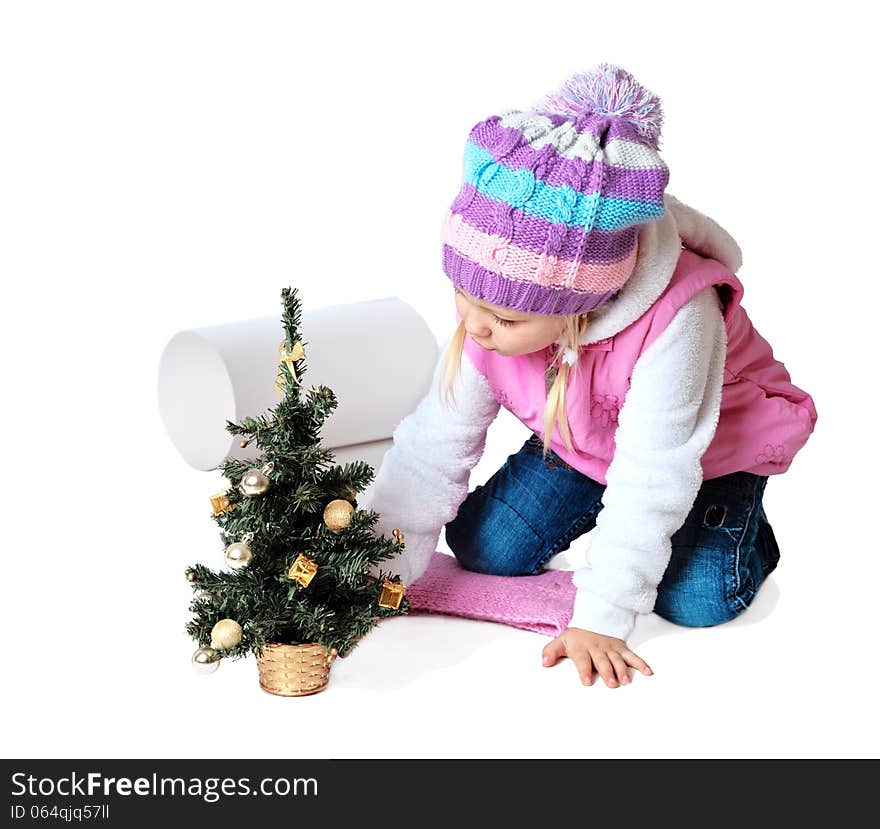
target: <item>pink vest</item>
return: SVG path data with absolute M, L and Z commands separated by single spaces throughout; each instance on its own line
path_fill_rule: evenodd
M 683 249 L 672 277 L 662 294 L 638 319 L 612 337 L 580 347 L 580 359 L 570 372 L 566 406 L 574 453 L 567 450 L 555 425 L 551 438 L 551 448 L 571 466 L 604 485 L 606 471 L 614 455 L 618 413 L 625 401 L 633 369 L 641 353 L 662 333 L 680 307 L 706 286 L 714 285 L 721 298 L 728 341 L 720 415 L 715 435 L 701 461 L 705 480 L 742 470 L 764 476 L 784 473 L 813 430 L 818 415 L 811 396 L 792 384 L 784 364 L 774 359 L 770 345 L 761 337 L 740 305 L 744 287 L 736 276 L 720 262 Z M 543 412 L 546 399 L 545 371 L 552 356 L 552 348 L 510 358 L 482 348 L 467 336 L 464 351 L 480 373 L 486 377 L 497 400 L 532 431 L 543 435 Z

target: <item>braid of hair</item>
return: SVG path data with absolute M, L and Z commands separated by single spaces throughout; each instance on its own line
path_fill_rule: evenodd
M 461 321 L 451 338 L 443 358 L 438 379 L 440 397 L 447 406 L 451 397 L 453 405 L 457 406 L 454 389 L 456 376 L 460 374 L 466 333 L 465 324 Z
M 548 368 L 548 372 L 555 371 L 555 378 L 552 385 L 548 390 L 544 413 L 543 453 L 545 457 L 550 452 L 550 443 L 554 425 L 558 425 L 558 430 L 567 449 L 573 453 L 570 430 L 567 417 L 566 400 L 571 366 L 562 358 L 566 350 L 570 350 L 577 354 L 581 337 L 586 330 L 589 322 L 588 314 L 568 316 L 565 322 L 562 336 L 563 340 Z

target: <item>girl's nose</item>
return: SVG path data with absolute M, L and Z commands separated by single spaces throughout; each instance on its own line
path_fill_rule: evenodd
M 473 336 L 484 338 L 488 337 L 491 333 L 491 329 L 488 324 L 486 315 L 480 310 L 470 308 L 463 318 L 467 333 Z
M 473 337 L 486 338 L 490 335 L 491 331 L 489 327 L 482 323 L 478 322 L 474 323 L 469 320 L 465 322 L 465 326 L 467 333 Z

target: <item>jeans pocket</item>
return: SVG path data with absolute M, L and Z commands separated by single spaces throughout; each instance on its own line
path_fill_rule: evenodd
M 763 488 L 760 477 L 744 472 L 739 472 L 703 481 L 687 519 L 688 523 L 702 534 L 715 539 L 719 544 L 726 539 L 739 543 L 755 519 L 755 511 L 760 508 L 760 499 Z

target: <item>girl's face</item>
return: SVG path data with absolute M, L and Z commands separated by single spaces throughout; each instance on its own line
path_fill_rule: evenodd
M 565 317 L 561 316 L 519 312 L 479 300 L 455 286 L 455 303 L 467 332 L 477 344 L 488 350 L 492 350 L 503 356 L 514 356 L 531 353 L 542 350 L 557 340 L 563 329 Z

